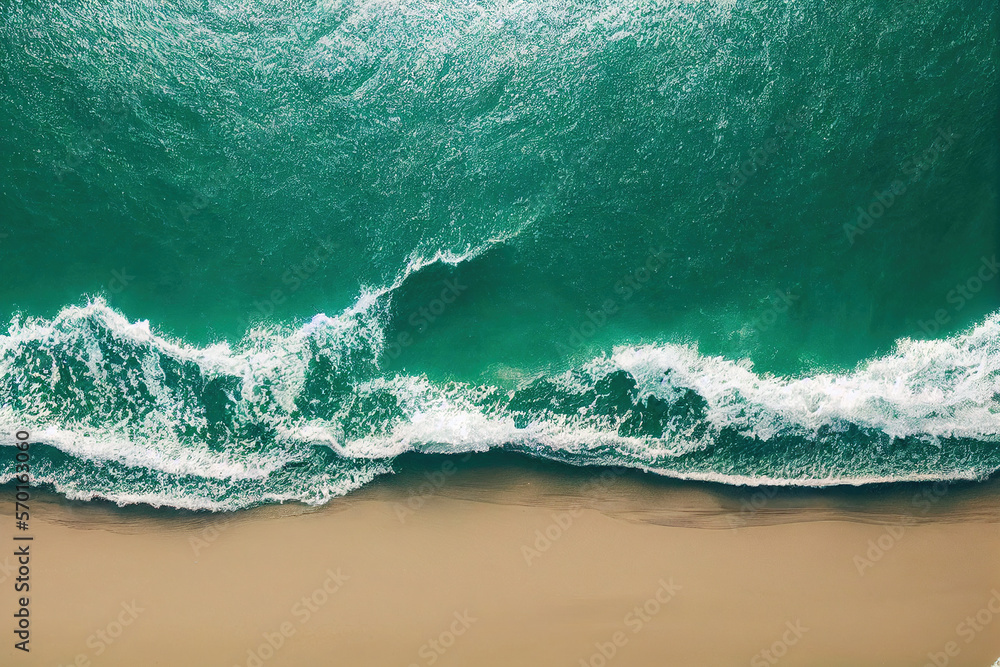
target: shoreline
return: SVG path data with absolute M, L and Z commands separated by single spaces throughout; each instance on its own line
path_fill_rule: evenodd
M 66 500 L 44 491 L 32 499 L 32 652 L 26 656 L 7 643 L 0 651 L 5 665 L 295 665 L 440 665 L 639 666 L 706 665 L 921 666 L 942 655 L 950 666 L 992 666 L 1000 651 L 1000 479 L 944 485 L 906 484 L 821 489 L 743 488 L 670 480 L 632 471 L 581 469 L 504 454 L 402 461 L 401 471 L 324 506 L 278 505 L 220 514 Z M 7 487 L 0 492 L 0 521 L 13 528 L 12 495 Z M 12 620 L 15 594 L 3 580 L 0 616 Z M 978 615 L 991 620 L 976 631 L 965 621 Z
M 719 517 L 732 514 L 751 515 L 746 525 L 760 525 L 821 518 L 880 523 L 911 515 L 915 520 L 947 520 L 950 515 L 1000 522 L 1000 504 L 990 500 L 1000 496 L 1000 470 L 982 480 L 962 478 L 897 480 L 860 483 L 842 482 L 827 485 L 790 483 L 742 485 L 707 479 L 687 479 L 634 468 L 577 465 L 533 457 L 516 452 L 490 451 L 481 453 L 453 454 L 406 453 L 397 457 L 394 471 L 377 477 L 356 490 L 316 506 L 293 500 L 261 504 L 234 510 L 197 509 L 133 502 L 123 504 L 101 497 L 84 500 L 68 499 L 47 483 L 31 489 L 32 497 L 48 504 L 86 512 L 102 512 L 112 516 L 170 522 L 216 516 L 249 517 L 311 513 L 331 507 L 341 508 L 362 501 L 399 502 L 408 498 L 435 496 L 486 503 L 547 504 L 557 508 L 570 504 L 665 525 L 720 528 L 704 504 L 717 508 Z M 12 496 L 15 480 L 0 483 L 0 501 Z M 545 493 L 533 493 L 534 485 L 545 486 Z M 731 521 L 720 527 L 733 527 Z

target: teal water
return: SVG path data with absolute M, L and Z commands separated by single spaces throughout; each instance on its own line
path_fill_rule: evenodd
M 42 3 L 31 0 L 0 5 L 0 311 L 12 322 L 0 342 L 0 443 L 24 427 L 36 443 L 36 480 L 72 497 L 222 509 L 283 500 L 326 501 L 391 471 L 400 453 L 510 450 L 578 465 L 626 465 L 672 476 L 748 484 L 822 485 L 910 479 L 981 478 L 1000 468 L 1000 217 L 998 202 L 1000 10 L 993 3 L 783 2 L 341 2 Z M 0 481 L 13 471 L 12 447 L 3 447 Z

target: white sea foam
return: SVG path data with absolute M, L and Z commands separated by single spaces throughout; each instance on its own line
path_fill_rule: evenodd
M 259 484 L 257 503 L 293 499 L 315 502 L 349 491 L 368 479 L 311 477 L 304 488 L 285 491 L 267 486 L 268 480 L 291 463 L 303 463 L 315 446 L 327 447 L 344 460 L 378 463 L 407 452 L 454 453 L 506 448 L 581 464 L 626 465 L 676 477 L 739 484 L 829 485 L 908 480 L 974 478 L 990 470 L 973 459 L 935 471 L 907 469 L 904 462 L 886 474 L 861 474 L 819 462 L 815 470 L 799 469 L 788 475 L 743 473 L 728 464 L 713 470 L 710 463 L 692 467 L 679 464 L 684 456 L 708 451 L 724 428 L 764 447 L 779 438 L 817 439 L 852 427 L 892 438 L 913 438 L 941 446 L 941 439 L 970 439 L 987 447 L 1000 441 L 1000 312 L 962 334 L 936 341 L 901 340 L 893 353 L 864 362 L 851 372 L 782 377 L 755 373 L 748 362 L 701 355 L 693 345 L 624 346 L 577 369 L 548 379 L 551 389 L 568 398 L 589 395 L 603 378 L 622 371 L 635 380 L 635 410 L 653 397 L 670 406 L 691 391 L 704 402 L 703 419 L 664 423 L 662 435 L 626 435 L 621 415 L 603 414 L 593 402 L 569 414 L 537 407 L 513 411 L 507 403 L 530 385 L 511 392 L 459 383 L 438 385 L 421 376 L 383 376 L 377 367 L 390 295 L 414 273 L 434 263 L 459 264 L 485 251 L 485 247 L 458 254 L 440 253 L 426 259 L 415 255 L 394 283 L 383 290 L 364 292 L 357 302 L 337 316 L 317 315 L 299 329 L 253 331 L 235 350 L 224 343 L 200 348 L 156 334 L 146 322 L 131 322 L 96 298 L 85 306 L 64 308 L 52 321 L 17 317 L 0 341 L 0 376 L 13 387 L 22 386 L 25 408 L 0 407 L 0 445 L 13 445 L 12 433 L 27 428 L 34 438 L 80 461 L 113 462 L 127 469 L 177 477 Z M 320 419 L 298 413 L 310 365 L 321 354 L 349 381 L 354 396 L 392 396 L 395 413 L 351 436 L 337 411 Z M 204 435 L 208 420 L 196 388 L 219 379 L 238 422 L 269 428 L 275 440 L 268 448 L 235 438 L 223 446 Z M 52 475 L 51 484 L 71 497 L 207 508 L 248 501 L 225 501 L 204 496 L 178 498 L 177 492 L 91 487 L 84 481 Z M 59 409 L 114 399 L 130 392 L 141 397 L 139 408 L 69 419 Z M 179 383 L 168 381 L 165 362 L 190 367 Z M 33 394 L 35 385 L 45 392 L 68 391 L 70 398 L 44 400 Z M 112 360 L 117 354 L 135 357 L 129 369 L 117 368 Z
M 207 447 L 183 443 L 167 431 L 148 428 L 136 429 L 132 437 L 110 429 L 92 429 L 79 425 L 69 428 L 35 424 L 32 420 L 13 415 L 8 407 L 0 410 L 0 431 L 4 436 L 0 441 L 4 445 L 14 446 L 13 433 L 23 429 L 31 433 L 32 441 L 43 443 L 81 460 L 96 461 L 113 461 L 133 469 L 161 472 L 173 475 L 235 480 L 242 479 L 263 479 L 289 462 L 291 458 L 281 453 L 252 457 L 233 452 L 212 452 Z
M 822 427 L 838 429 L 849 424 L 880 431 L 894 438 L 921 436 L 1000 441 L 1000 314 L 995 314 L 969 331 L 944 340 L 900 340 L 894 353 L 865 362 L 852 372 L 843 374 L 824 373 L 800 378 L 785 378 L 756 374 L 745 366 L 726 359 L 699 355 L 694 347 L 672 345 L 617 349 L 611 357 L 590 363 L 590 373 L 606 373 L 621 369 L 633 376 L 645 394 L 672 401 L 679 389 L 694 389 L 708 404 L 708 419 L 718 427 L 732 427 L 749 436 L 767 440 L 781 434 L 802 433 L 813 435 Z

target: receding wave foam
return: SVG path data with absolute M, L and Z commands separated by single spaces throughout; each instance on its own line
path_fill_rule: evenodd
M 27 429 L 36 443 L 34 479 L 72 498 L 222 510 L 292 500 L 318 504 L 351 491 L 392 470 L 393 459 L 404 452 L 451 453 L 504 449 L 579 465 L 629 466 L 672 476 L 744 484 L 820 485 L 901 480 L 981 478 L 1000 468 L 1000 312 L 960 336 L 934 341 L 901 340 L 892 354 L 868 361 L 851 372 L 793 378 L 756 374 L 748 362 L 705 356 L 689 345 L 626 347 L 561 374 L 523 382 L 514 390 L 457 383 L 435 384 L 424 377 L 386 374 L 380 365 L 394 292 L 411 276 L 432 263 L 458 264 L 487 250 L 486 246 L 461 254 L 414 259 L 389 288 L 365 291 L 356 303 L 337 316 L 318 315 L 297 330 L 255 330 L 235 349 L 223 344 L 200 348 L 156 334 L 146 322 L 131 322 L 97 298 L 84 306 L 64 308 L 52 321 L 18 316 L 0 341 L 0 439 L 4 471 L 13 471 L 13 433 Z

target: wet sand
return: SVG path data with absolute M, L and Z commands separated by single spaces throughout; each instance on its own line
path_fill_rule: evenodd
M 329 666 L 653 666 L 803 665 L 836 667 L 991 666 L 1000 653 L 1000 483 L 899 485 L 860 489 L 797 490 L 741 489 L 665 480 L 642 474 L 575 469 L 501 456 L 431 459 L 323 507 L 277 506 L 221 515 L 73 502 L 45 493 L 32 498 L 31 530 L 30 653 L 14 650 L 15 579 L 13 547 L 0 558 L 0 614 L 4 619 L 2 665 Z M 8 488 L 0 503 L 4 540 L 13 546 L 13 496 Z

